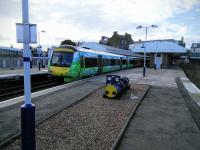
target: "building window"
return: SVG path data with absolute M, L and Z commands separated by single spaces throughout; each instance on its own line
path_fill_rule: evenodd
M 157 57 L 161 57 L 161 53 L 157 53 Z

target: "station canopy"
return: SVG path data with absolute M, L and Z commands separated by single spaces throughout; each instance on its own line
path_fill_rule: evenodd
M 0 46 L 0 50 L 13 51 L 20 51 L 21 53 L 21 49 L 8 47 Z
M 133 52 L 138 53 L 143 53 L 145 49 L 146 46 L 146 52 L 149 53 L 186 53 L 187 49 L 179 45 L 174 41 L 155 40 L 155 41 L 139 42 L 129 45 L 129 49 Z
M 137 58 L 143 57 L 143 55 L 137 54 L 129 50 L 125 50 L 118 48 L 113 47 L 101 44 L 94 42 L 87 42 L 82 44 L 78 47 L 82 47 L 83 48 L 95 50 L 109 53 L 121 55 L 129 56 Z

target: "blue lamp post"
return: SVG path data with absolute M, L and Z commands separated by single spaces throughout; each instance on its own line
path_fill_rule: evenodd
M 158 28 L 158 26 L 157 25 L 145 26 L 140 25 L 135 28 L 137 29 L 145 28 L 146 33 L 145 31 L 146 35 L 145 33 L 145 41 L 147 41 L 147 32 L 148 28 L 151 28 L 149 27 L 154 28 Z M 143 77 L 145 77 L 146 71 L 146 46 L 143 44 L 141 48 L 144 48 L 144 60 L 143 73 Z
M 144 43 L 141 48 L 144 48 L 144 58 L 143 71 L 143 77 L 145 77 L 146 67 L 146 46 L 145 48 Z
M 30 68 L 31 52 L 30 48 L 29 43 L 35 43 L 37 39 L 35 35 L 36 35 L 36 24 L 33 30 L 32 26 L 29 23 L 29 13 L 28 0 L 22 0 L 22 27 L 23 31 L 22 36 L 23 49 L 24 69 L 24 103 L 21 107 L 21 131 L 22 139 L 21 137 L 22 146 L 22 150 L 35 150 L 36 148 L 35 135 L 35 106 L 31 101 L 31 87 Z

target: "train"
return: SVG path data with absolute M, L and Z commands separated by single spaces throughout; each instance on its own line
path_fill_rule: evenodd
M 70 82 L 79 79 L 104 73 L 106 73 L 122 69 L 126 69 L 136 67 L 135 65 L 140 65 L 142 64 L 141 59 L 142 61 L 142 57 L 137 59 L 132 55 L 123 55 L 118 53 L 108 51 L 108 52 L 104 51 L 96 50 L 85 47 L 74 46 L 68 45 L 61 45 L 61 46 L 54 48 L 49 61 L 48 64 L 48 70 L 50 74 L 65 82 Z

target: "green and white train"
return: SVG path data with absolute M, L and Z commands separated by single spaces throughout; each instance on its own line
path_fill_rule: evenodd
M 69 82 L 89 76 L 105 73 L 122 69 L 131 68 L 133 68 L 136 63 L 141 60 L 141 58 L 136 61 L 136 57 L 132 55 L 127 55 L 117 54 L 114 52 L 109 52 L 91 49 L 89 48 L 78 47 L 66 45 L 56 47 L 53 51 L 49 61 L 48 66 L 49 73 L 53 75 L 54 76 L 61 78 L 64 82 Z

